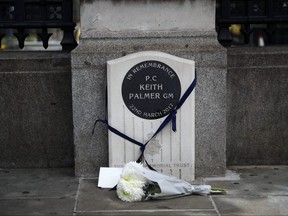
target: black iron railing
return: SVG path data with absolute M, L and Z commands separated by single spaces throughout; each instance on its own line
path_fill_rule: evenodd
M 279 33 L 279 25 L 281 30 L 287 37 L 286 26 L 285 26 L 288 22 L 288 0 L 218 0 L 217 14 L 216 19 L 216 23 L 218 35 L 218 40 L 223 46 L 227 47 L 231 46 L 233 38 L 229 29 L 232 24 L 237 24 L 241 26 L 241 30 L 240 31 L 244 39 L 244 41 L 247 45 L 251 40 L 251 36 L 256 30 L 255 26 L 260 25 L 265 35 L 265 40 L 270 44 L 277 43 L 277 30 Z
M 63 50 L 70 50 L 74 49 L 77 45 L 74 35 L 75 24 L 73 21 L 73 0 L 0 0 L 0 46 L 2 39 L 6 34 L 6 29 L 15 29 L 13 34 L 17 39 L 19 44 L 19 48 L 23 48 L 26 37 L 28 36 L 31 29 L 39 29 L 41 32 L 37 34 L 42 41 L 45 49 L 48 47 L 48 43 L 49 39 L 52 34 L 48 32 L 50 28 L 59 28 L 63 30 L 63 37 L 61 43 Z

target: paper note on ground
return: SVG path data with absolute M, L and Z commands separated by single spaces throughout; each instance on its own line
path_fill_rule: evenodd
M 99 178 L 98 183 L 98 187 L 105 188 L 113 188 L 118 182 L 120 178 L 120 176 L 122 172 L 122 168 L 104 167 L 100 167 Z

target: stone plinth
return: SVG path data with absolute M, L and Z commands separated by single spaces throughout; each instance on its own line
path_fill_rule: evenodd
M 114 1 L 90 1 L 93 3 L 83 3 L 81 8 L 82 14 L 81 20 L 82 38 L 79 45 L 72 53 L 72 81 L 73 103 L 75 158 L 76 176 L 97 176 L 100 166 L 108 166 L 108 135 L 107 128 L 102 125 L 97 125 L 95 135 L 91 135 L 94 121 L 98 118 L 105 118 L 107 114 L 106 99 L 106 80 L 107 74 L 106 65 L 107 61 L 140 51 L 159 51 L 195 61 L 198 78 L 198 84 L 195 93 L 195 150 L 196 176 L 219 175 L 224 174 L 226 159 L 225 153 L 226 137 L 226 62 L 226 50 L 218 44 L 214 27 L 214 21 L 215 1 L 190 1 L 186 0 L 164 1 Z M 166 19 L 171 20 L 172 8 L 176 15 L 170 25 L 164 23 Z M 192 21 L 194 17 L 199 17 L 200 12 L 205 23 Z M 139 16 L 150 8 L 149 15 Z M 186 19 L 184 26 L 177 24 Z M 127 20 L 126 25 L 122 25 L 123 20 Z M 117 17 L 113 11 L 117 9 Z M 160 11 L 163 18 L 159 18 Z M 182 21 L 179 14 L 183 14 Z M 145 28 L 143 23 L 147 24 Z

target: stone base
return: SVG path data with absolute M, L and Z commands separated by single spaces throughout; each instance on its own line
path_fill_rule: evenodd
M 196 87 L 196 142 L 196 177 L 203 176 L 221 175 L 225 173 L 226 163 L 226 151 L 225 153 L 226 142 L 226 50 L 219 45 L 217 41 L 215 32 L 177 31 L 179 32 L 150 32 L 142 33 L 138 32 L 108 33 L 99 33 L 96 38 L 86 38 L 82 39 L 79 45 L 72 53 L 72 85 L 73 103 L 75 158 L 75 168 L 77 176 L 97 176 L 100 166 L 108 166 L 108 154 L 107 127 L 100 124 L 96 126 L 95 135 L 91 134 L 94 122 L 98 118 L 106 118 L 106 61 L 115 59 L 130 53 L 151 50 L 169 53 L 170 54 L 195 61 L 198 78 L 198 83 Z
M 227 95 L 227 165 L 259 165 L 288 164 L 288 150 L 287 146 L 288 138 L 288 104 L 287 100 L 288 88 L 288 65 L 287 61 L 288 55 L 288 48 L 284 46 L 279 47 L 250 47 L 232 48 L 228 49 L 228 56 Z
M 1 154 L 0 159 L 0 168 L 7 168 L 46 167 L 68 167 L 73 166 L 74 162 L 72 113 L 70 53 L 60 52 L 41 52 L 37 51 L 23 52 L 6 52 L 4 51 L 0 53 L 0 150 Z

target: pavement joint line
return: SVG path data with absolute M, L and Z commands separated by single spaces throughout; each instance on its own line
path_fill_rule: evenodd
M 265 197 L 287 197 L 288 195 L 288 194 L 286 195 L 280 195 L 274 194 L 276 195 L 268 195 Z
M 274 215 L 268 214 L 264 214 L 266 215 L 260 214 L 255 213 L 257 214 L 244 214 L 246 213 L 236 214 L 226 213 L 221 215 L 222 216 L 286 216 L 288 215 L 276 214 L 278 215 L 272 214 Z
M 29 74 L 27 73 L 32 74 L 49 74 L 64 73 L 62 74 L 66 73 L 70 73 L 66 71 L 63 71 L 65 72 L 58 70 L 60 71 L 53 70 L 55 71 L 19 71 L 21 72 L 17 71 L 8 71 L 2 72 L 0 71 L 1 74 L 16 74 L 14 73 L 21 74 Z M 20 169 L 22 168 L 17 168 Z
M 282 196 L 284 197 L 288 196 L 288 195 L 256 195 L 246 194 L 248 195 L 242 194 L 228 194 L 224 195 L 211 195 L 214 197 L 220 197 L 224 196 L 222 197 L 237 198 L 242 198 L 249 197 L 254 198 L 252 197 L 257 198 L 272 197 L 279 197 L 277 196 L 282 197 Z
M 235 171 L 227 169 L 225 174 L 224 176 L 214 177 L 207 177 L 203 178 L 204 182 L 204 183 L 209 184 L 209 182 L 218 181 L 224 182 L 227 181 L 240 181 L 241 179 L 240 173 L 238 173 Z
M 73 198 L 76 196 L 65 196 L 49 197 L 42 197 L 37 196 L 33 197 L 12 197 L 2 198 L 1 196 L 0 200 L 26 200 L 41 199 L 58 199 L 69 198 Z
M 79 190 L 80 192 L 81 181 L 82 183 L 83 178 L 79 178 L 78 183 L 77 192 L 76 193 L 74 206 L 73 213 L 74 211 L 73 216 L 76 216 L 76 214 L 78 202 L 79 192 L 80 194 Z
M 218 215 L 218 216 L 222 216 L 221 215 L 214 201 L 212 196 L 209 196 L 209 198 L 211 202 L 214 207 L 216 212 Z
M 279 66 L 252 66 L 240 67 L 232 66 L 228 66 L 229 69 L 235 69 L 242 68 L 249 69 L 253 69 L 258 68 L 256 69 L 270 68 L 268 69 L 273 68 L 287 68 L 288 66 L 288 65 L 279 65 L 281 66 L 277 65 Z
M 98 180 L 100 178 L 98 177 L 81 177 L 82 180 Z
M 118 210 L 103 210 L 85 211 L 76 211 L 75 213 L 108 213 L 119 212 L 123 213 L 127 212 L 131 213 L 132 212 L 143 212 L 147 213 L 152 212 L 186 212 L 215 212 L 215 209 L 161 209 L 157 209 L 141 210 L 142 209 L 136 210 L 131 210 L 127 209 L 127 210 L 120 209 Z

